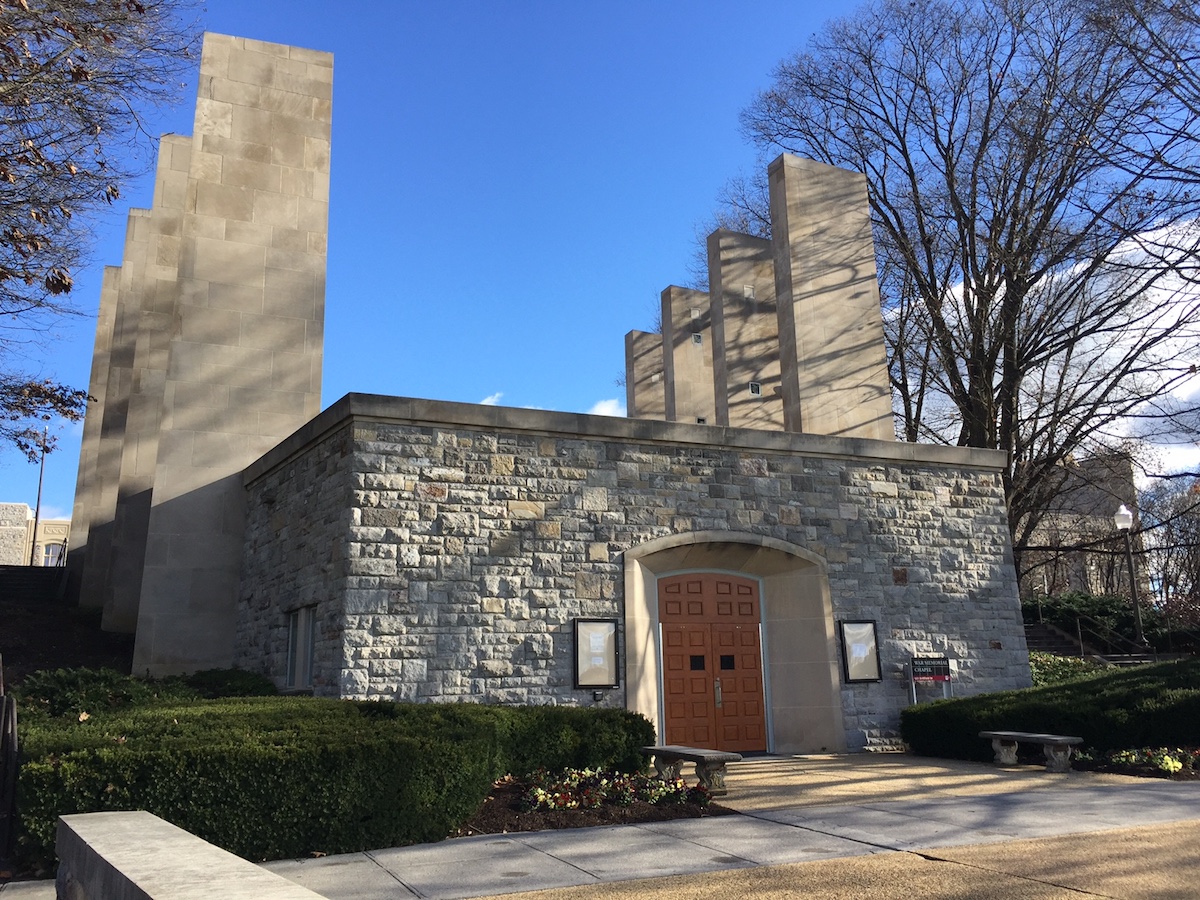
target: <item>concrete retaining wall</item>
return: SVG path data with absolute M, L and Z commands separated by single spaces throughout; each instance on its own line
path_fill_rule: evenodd
M 217 896 L 225 900 L 322 900 L 317 894 L 211 844 L 145 811 L 130 811 L 71 815 L 60 817 L 55 847 L 59 860 L 57 891 L 59 900 L 211 900 Z

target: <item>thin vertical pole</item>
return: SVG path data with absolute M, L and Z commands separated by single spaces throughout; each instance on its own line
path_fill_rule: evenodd
M 1130 530 L 1124 530 L 1125 545 L 1130 584 L 1130 595 L 1133 606 L 1135 630 L 1135 639 L 1138 644 L 1144 647 L 1149 645 L 1144 635 L 1142 617 L 1136 583 L 1135 566 L 1133 557 Z
M 31 545 L 29 565 L 34 566 L 38 541 L 37 537 L 40 518 L 40 507 L 42 495 L 44 472 L 44 465 L 46 449 L 46 441 L 48 434 L 48 425 L 44 429 L 40 447 L 40 461 L 39 478 L 32 538 Z

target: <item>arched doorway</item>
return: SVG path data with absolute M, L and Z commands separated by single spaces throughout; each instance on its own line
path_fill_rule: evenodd
M 658 579 L 659 618 L 662 630 L 664 717 L 665 743 L 741 752 L 766 751 L 767 743 L 760 632 L 761 616 L 758 580 L 724 573 L 687 573 Z
M 773 537 L 728 531 L 703 531 L 664 536 L 630 548 L 624 552 L 624 661 L 627 708 L 642 713 L 654 724 L 659 742 L 665 742 L 666 728 L 663 629 L 660 619 L 658 585 L 673 576 L 692 572 L 736 574 L 758 583 L 759 591 L 767 751 L 777 753 L 845 752 L 846 736 L 842 721 L 841 690 L 833 612 L 824 560 L 805 548 Z

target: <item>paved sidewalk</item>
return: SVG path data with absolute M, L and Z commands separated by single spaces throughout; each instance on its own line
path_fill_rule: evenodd
M 1150 885 L 1142 864 L 1153 852 L 1173 861 L 1191 854 L 1193 869 L 1174 867 L 1185 893 L 1136 893 L 1099 896 L 1200 897 L 1200 857 L 1194 837 L 1200 821 L 1200 784 L 1071 773 L 1055 776 L 1033 767 L 1003 769 L 988 765 L 894 755 L 754 758 L 730 767 L 728 804 L 744 816 L 465 838 L 433 844 L 318 859 L 267 863 L 266 867 L 334 900 L 378 900 L 415 897 L 448 900 L 560 888 L 542 898 L 619 896 L 684 897 L 775 896 L 990 897 L 979 889 L 1002 884 L 1008 897 L 1072 897 L 1064 870 L 1046 893 L 1032 888 L 1041 882 L 996 864 L 1006 860 L 1015 868 L 1040 858 L 1036 848 L 1063 848 L 1042 866 L 1053 869 L 1074 853 L 1086 866 L 1075 874 L 1086 884 L 1095 860 L 1109 859 L 1111 881 L 1127 870 L 1140 890 Z M 1125 866 L 1108 850 L 1147 844 L 1133 865 Z M 1171 825 L 1120 838 L 1105 834 L 1117 828 Z M 1091 832 L 1091 841 L 1033 840 Z M 833 893 L 817 894 L 813 878 L 829 880 Z M 960 892 L 927 893 L 944 881 Z M 932 859 L 957 861 L 930 868 Z
M 311 859 L 270 862 L 264 866 L 333 900 L 450 900 L 536 891 L 538 900 L 588 900 L 601 897 L 644 897 L 671 900 L 743 897 L 867 898 L 871 900 L 902 898 L 1197 898 L 1200 891 L 1200 784 L 1075 773 L 1054 775 L 1033 767 L 1006 768 L 904 755 L 756 757 L 730 767 L 728 805 L 743 816 L 453 839 L 439 843 Z M 0 887 L 1 900 L 49 900 L 55 896 L 52 883 Z

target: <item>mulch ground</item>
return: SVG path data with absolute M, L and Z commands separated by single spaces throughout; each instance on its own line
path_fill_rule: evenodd
M 522 811 L 520 801 L 526 785 L 517 781 L 501 781 L 496 784 L 477 812 L 454 836 L 465 836 L 481 834 L 497 834 L 555 829 L 667 821 L 676 819 L 736 815 L 736 811 L 713 803 L 702 805 L 694 803 L 652 804 L 640 800 L 625 806 L 606 804 L 594 809 L 546 810 Z

